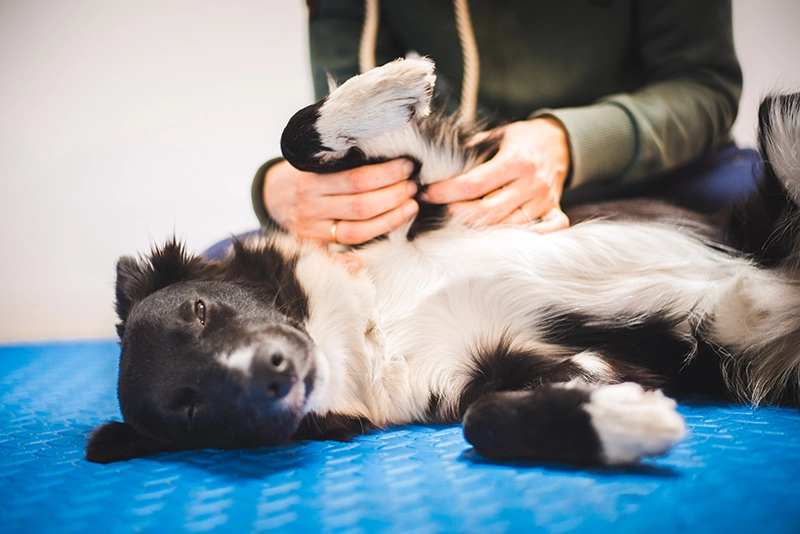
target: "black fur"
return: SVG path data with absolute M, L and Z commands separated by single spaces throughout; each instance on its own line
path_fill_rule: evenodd
M 800 209 L 786 193 L 772 166 L 767 164 L 758 170 L 764 174 L 763 179 L 759 181 L 757 194 L 751 196 L 739 206 L 735 206 L 727 225 L 728 231 L 727 239 L 736 248 L 752 256 L 766 266 L 774 266 L 796 252 L 798 238 L 797 221 L 800 216 Z M 759 125 L 758 140 L 760 154 L 767 154 L 767 144 L 774 135 L 773 117 L 769 110 L 778 105 L 783 115 L 793 113 L 797 106 L 797 95 L 766 96 L 759 108 Z
M 554 344 L 570 348 L 575 352 L 592 351 L 601 355 L 622 381 L 635 381 L 650 389 L 661 388 L 673 395 L 707 394 L 724 396 L 727 390 L 722 377 L 719 354 L 698 335 L 694 327 L 692 337 L 683 337 L 677 334 L 677 325 L 672 321 L 657 315 L 649 317 L 614 317 L 611 323 L 608 318 L 596 317 L 577 312 L 547 313 L 545 339 Z
M 330 413 L 324 416 L 313 414 L 306 415 L 291 438 L 295 440 L 324 440 L 347 441 L 356 436 L 363 434 L 377 427 L 366 418 Z
M 580 389 L 566 389 L 546 385 L 529 391 L 507 391 L 488 394 L 475 401 L 466 413 L 463 422 L 465 439 L 490 460 L 529 460 L 576 464 L 594 464 L 599 462 L 601 448 L 599 438 L 593 428 L 589 414 L 583 408 L 589 401 L 589 393 Z
M 448 219 L 447 206 L 420 202 L 418 212 L 407 234 L 407 239 L 412 240 L 421 235 L 441 228 Z
M 328 161 L 321 161 L 316 155 L 331 149 L 323 145 L 319 134 L 315 126 L 319 117 L 320 109 L 327 99 L 318 102 L 300 110 L 292 117 L 282 133 L 281 142 L 281 150 L 283 155 L 295 168 L 305 171 L 326 174 L 359 167 L 369 163 L 379 163 L 387 160 L 383 159 L 367 158 L 361 150 L 356 147 L 351 148 L 343 157 Z
M 298 281 L 294 270 L 297 258 L 285 258 L 277 251 L 270 247 L 264 247 L 257 249 L 249 249 L 235 239 L 232 244 L 235 261 L 227 263 L 224 272 L 224 279 L 233 280 L 240 284 L 246 284 L 254 291 L 258 293 L 261 299 L 270 300 L 280 313 L 284 314 L 299 324 L 308 318 L 308 299 Z
M 125 423 L 111 423 L 95 431 L 86 454 L 90 461 L 107 462 L 109 445 L 125 445 L 117 460 L 167 450 L 205 446 L 226 448 L 285 442 L 297 430 L 301 419 L 291 406 L 303 403 L 313 385 L 316 370 L 309 366 L 314 345 L 301 325 L 308 314 L 308 301 L 294 274 L 292 258 L 286 259 L 269 246 L 251 250 L 236 242 L 232 255 L 225 263 L 208 262 L 188 255 L 173 241 L 153 253 L 147 262 L 124 257 L 119 261 L 117 288 L 121 343 L 119 398 Z M 251 377 L 224 369 L 216 356 L 253 344 L 259 344 Z
M 319 116 L 319 110 L 325 102 L 324 99 L 297 112 L 292 118 L 282 134 L 281 141 L 281 151 L 290 162 L 297 162 L 300 166 L 295 167 L 309 172 L 334 172 L 334 170 L 326 167 L 320 168 L 316 165 L 314 156 L 326 148 L 322 144 L 320 136 L 315 126 Z
M 172 450 L 172 446 L 169 442 L 148 436 L 138 431 L 132 425 L 121 422 L 111 422 L 100 427 L 93 432 L 87 446 L 86 456 L 87 460 L 98 463 L 107 463 L 135 458 Z
M 581 369 L 570 361 L 530 351 L 513 350 L 510 346 L 510 340 L 504 339 L 500 344 L 492 349 L 479 351 L 472 357 L 473 367 L 470 379 L 461 394 L 459 405 L 459 419 L 476 400 L 490 393 L 505 391 L 516 391 L 533 389 L 546 383 L 555 382 L 565 382 L 581 375 Z

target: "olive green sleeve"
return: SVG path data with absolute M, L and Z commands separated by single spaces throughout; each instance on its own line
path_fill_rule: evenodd
M 271 167 L 285 160 L 281 157 L 276 157 L 263 164 L 257 171 L 253 180 L 251 188 L 251 198 L 254 211 L 262 227 L 266 231 L 284 231 L 282 227 L 270 216 L 265 205 L 264 196 L 264 187 L 266 174 Z

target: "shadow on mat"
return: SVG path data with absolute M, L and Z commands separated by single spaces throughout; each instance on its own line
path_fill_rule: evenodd
M 305 443 L 300 442 L 291 444 L 271 447 L 267 446 L 255 449 L 243 449 L 229 450 L 207 449 L 157 453 L 153 455 L 104 465 L 100 464 L 89 464 L 101 468 L 118 469 L 122 466 L 139 470 L 154 466 L 159 469 L 169 468 L 202 470 L 213 475 L 239 480 L 257 480 L 266 479 L 273 475 L 299 469 L 305 469 L 313 465 L 318 457 L 318 452 L 304 451 Z
M 530 462 L 520 461 L 498 462 L 489 460 L 482 456 L 473 448 L 468 448 L 459 458 L 462 462 L 485 467 L 494 467 L 500 469 L 541 469 L 553 472 L 570 473 L 581 473 L 604 476 L 617 475 L 628 475 L 665 478 L 677 478 L 681 476 L 679 472 L 670 468 L 644 463 L 627 466 L 577 466 L 573 465 L 543 462 Z

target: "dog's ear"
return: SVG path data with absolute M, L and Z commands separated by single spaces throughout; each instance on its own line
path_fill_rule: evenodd
M 164 442 L 155 439 L 143 434 L 127 423 L 114 421 L 101 426 L 94 430 L 87 445 L 86 459 L 91 462 L 106 464 L 113 462 L 132 459 L 170 450 L 169 446 Z
M 124 330 L 124 326 L 131 309 L 134 304 L 160 289 L 177 282 L 211 276 L 219 269 L 215 264 L 198 257 L 187 254 L 183 245 L 172 239 L 162 247 L 153 250 L 149 256 L 141 260 L 128 256 L 121 257 L 117 264 L 116 295 L 116 311 L 121 322 L 116 328 L 121 339 Z
M 123 327 L 133 303 L 146 295 L 147 287 L 149 286 L 148 279 L 151 273 L 151 269 L 143 263 L 130 256 L 124 256 L 118 260 L 116 270 L 117 270 L 116 285 L 116 311 L 118 316 L 122 322 L 117 327 L 118 333 L 122 338 L 122 333 Z

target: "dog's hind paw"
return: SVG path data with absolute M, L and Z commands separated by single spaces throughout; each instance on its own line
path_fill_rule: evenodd
M 584 405 L 584 410 L 590 414 L 592 424 L 601 442 L 601 455 L 604 463 L 614 465 L 634 463 L 645 457 L 661 456 L 686 435 L 684 420 L 676 411 L 676 403 L 659 391 L 646 391 L 639 385 L 631 382 L 621 384 L 602 386 L 591 392 L 589 402 Z
M 485 457 L 492 460 L 528 460 L 563 463 L 616 465 L 637 463 L 642 458 L 663 454 L 685 435 L 683 420 L 675 410 L 676 403 L 658 391 L 646 391 L 637 383 L 620 384 L 589 387 L 566 384 L 545 385 L 529 391 L 506 391 L 490 393 L 475 401 L 466 411 L 463 422 L 465 438 Z
M 341 153 L 357 145 L 359 140 L 402 128 L 415 117 L 424 117 L 430 113 L 430 103 L 436 78 L 433 61 L 427 58 L 413 58 L 396 60 L 352 78 L 330 93 L 320 108 L 316 126 L 322 145 L 333 154 Z

